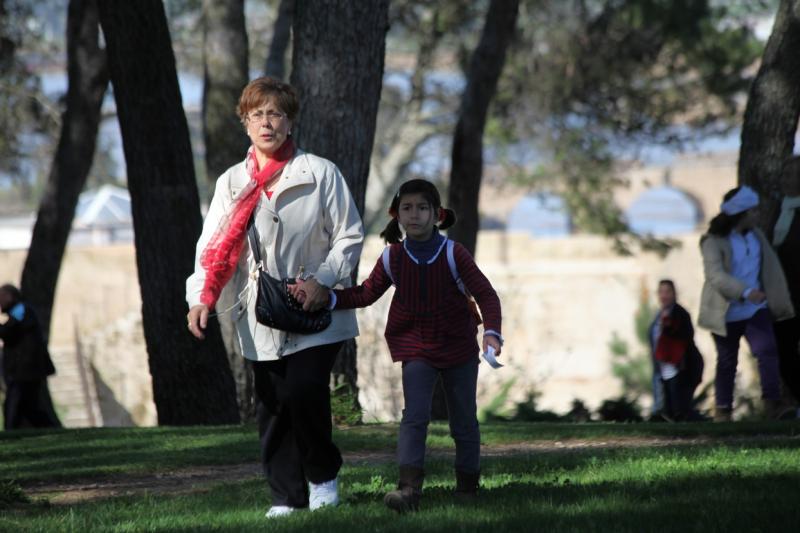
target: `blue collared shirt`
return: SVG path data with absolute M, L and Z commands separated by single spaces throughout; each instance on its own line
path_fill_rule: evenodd
M 728 237 L 732 250 L 731 275 L 741 281 L 747 287 L 741 299 L 732 301 L 726 315 L 726 321 L 730 322 L 746 320 L 752 317 L 759 310 L 767 306 L 766 301 L 756 305 L 745 298 L 752 290 L 761 289 L 760 279 L 761 257 L 761 245 L 754 232 L 750 231 L 744 234 L 734 230 Z

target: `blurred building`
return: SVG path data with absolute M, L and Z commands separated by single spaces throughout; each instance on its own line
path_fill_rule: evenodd
M 134 237 L 130 195 L 127 189 L 110 185 L 104 185 L 98 189 L 84 192 L 80 197 L 76 210 L 76 214 L 69 240 L 69 245 L 89 245 L 98 246 L 110 244 L 132 243 Z
M 698 204 L 688 193 L 669 185 L 661 185 L 646 190 L 638 196 L 625 212 L 625 218 L 632 232 L 641 235 L 651 235 L 657 237 L 665 237 L 690 233 L 696 230 L 703 218 L 703 214 Z
M 115 244 L 133 243 L 133 227 L 130 196 L 127 189 L 111 185 L 104 185 L 97 189 L 86 191 L 80 195 L 69 239 L 68 246 L 99 246 Z M 35 213 L 0 218 L 0 249 L 9 250 L 26 250 L 30 244 L 36 217 Z
M 548 238 L 569 236 L 572 232 L 572 221 L 565 201 L 561 196 L 550 193 L 536 193 L 527 195 L 520 199 L 508 216 L 506 227 L 507 231 L 514 232 L 526 232 L 535 237 Z

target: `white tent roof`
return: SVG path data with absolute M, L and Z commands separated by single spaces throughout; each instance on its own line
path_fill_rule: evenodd
M 128 190 L 111 185 L 104 185 L 98 189 L 84 192 L 79 198 L 74 225 L 76 227 L 86 227 L 132 225 L 132 221 L 130 196 Z

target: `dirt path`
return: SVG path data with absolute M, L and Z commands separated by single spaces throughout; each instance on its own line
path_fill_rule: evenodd
M 182 494 L 208 491 L 217 484 L 241 481 L 261 477 L 261 466 L 258 462 L 229 465 L 198 466 L 154 474 L 128 474 L 80 479 L 70 482 L 33 482 L 24 484 L 23 489 L 28 496 L 34 499 L 45 499 L 53 505 L 64 505 L 119 496 L 147 493 L 154 494 Z M 714 438 L 708 437 L 679 438 L 673 437 L 630 437 L 586 440 L 572 439 L 561 441 L 540 441 L 488 446 L 484 445 L 481 452 L 483 457 L 498 457 L 571 451 L 685 446 L 709 444 L 731 445 L 775 439 L 800 439 L 783 435 Z M 390 462 L 394 460 L 394 453 L 386 451 L 344 452 L 344 461 L 349 464 Z M 429 457 L 445 458 L 453 456 L 453 450 L 434 450 L 428 453 Z

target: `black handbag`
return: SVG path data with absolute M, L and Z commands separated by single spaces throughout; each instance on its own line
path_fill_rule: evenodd
M 255 309 L 256 319 L 259 323 L 271 328 L 299 334 L 310 334 L 322 331 L 330 325 L 332 317 L 329 309 L 323 309 L 312 312 L 303 311 L 301 304 L 289 293 L 288 286 L 295 283 L 295 278 L 276 279 L 269 275 L 262 266 L 258 235 L 254 222 L 254 217 L 250 218 L 248 225 L 248 238 L 255 261 L 259 266 L 257 284 L 257 296 Z

